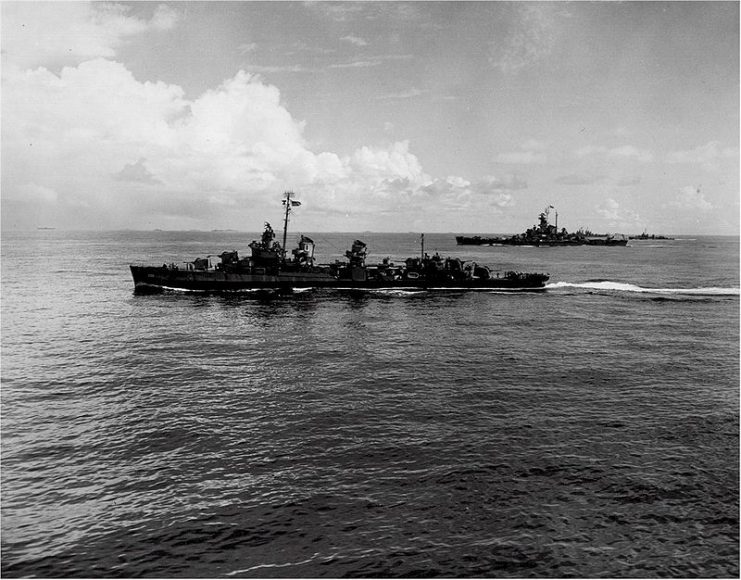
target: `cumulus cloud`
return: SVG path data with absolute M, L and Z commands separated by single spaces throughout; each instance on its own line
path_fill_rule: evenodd
M 139 82 L 123 64 L 115 61 L 116 51 L 127 39 L 142 33 L 168 29 L 177 23 L 176 13 L 165 5 L 154 8 L 149 19 L 132 16 L 130 8 L 115 4 L 51 3 L 3 4 L 3 76 L 2 125 L 3 159 L 2 188 L 4 201 L 52 206 L 82 220 L 96 219 L 106 225 L 136 225 L 142 215 L 166 217 L 179 224 L 194 224 L 225 208 L 244 214 L 255 204 L 273 205 L 274 197 L 284 189 L 299 189 L 310 208 L 357 207 L 372 211 L 404 206 L 411 200 L 435 193 L 445 204 L 465 203 L 471 191 L 458 177 L 438 181 L 425 174 L 408 141 L 361 147 L 348 155 L 311 151 L 304 138 L 304 123 L 294 118 L 282 103 L 279 89 L 255 75 L 242 71 L 194 99 L 187 99 L 179 86 L 162 82 Z M 361 46 L 366 41 L 348 35 L 345 41 Z M 239 46 L 244 53 L 255 49 L 254 43 Z
M 162 84 L 139 83 L 120 65 L 99 58 L 74 68 L 66 67 L 58 76 L 43 68 L 7 75 L 3 83 L 3 122 L 2 126 L 3 160 L 2 185 L 3 196 L 22 197 L 31 182 L 57 192 L 60 210 L 64 208 L 98 206 L 102 214 L 111 214 L 114 206 L 121 206 L 126 191 L 116 194 L 123 183 L 119 181 L 116 188 L 114 175 L 141 158 L 148 158 L 150 149 L 167 147 L 170 137 L 169 120 L 183 112 L 182 90 Z
M 163 82 L 142 82 L 115 58 L 117 48 L 134 35 L 166 29 L 177 24 L 176 12 L 166 7 L 153 8 L 148 19 L 131 16 L 131 9 L 114 4 L 30 3 L 3 6 L 4 60 L 12 65 L 3 69 L 2 130 L 3 156 L 2 189 L 5 209 L 22 212 L 24 204 L 38 215 L 57 215 L 70 227 L 213 227 L 214 219 L 232 215 L 230 224 L 244 224 L 244 217 L 275 207 L 276 196 L 286 189 L 300 190 L 307 214 L 350 211 L 393 213 L 398 228 L 417 215 L 427 201 L 446 211 L 479 206 L 498 211 L 515 203 L 511 192 L 528 186 L 516 175 L 488 176 L 474 183 L 455 175 L 438 179 L 427 174 L 406 140 L 360 147 L 350 152 L 312 151 L 304 136 L 304 123 L 294 118 L 281 101 L 280 89 L 243 70 L 196 97 L 187 99 L 181 86 Z M 542 154 L 538 142 L 530 141 L 523 153 Z M 25 36 L 24 21 L 34 30 Z M 246 43 L 239 50 L 250 51 L 254 47 Z
M 365 146 L 355 152 L 350 161 L 352 169 L 358 174 L 373 180 L 384 179 L 390 170 L 394 176 L 408 179 L 413 182 L 418 181 L 423 174 L 421 166 L 417 158 L 409 152 L 409 141 L 394 144 L 389 148 L 385 149 L 373 148 Z
M 149 213 L 195 219 L 209 215 L 203 206 L 238 207 L 248 201 L 266 203 L 283 189 L 296 188 L 318 208 L 361 206 L 369 210 L 403 206 L 412 198 L 435 191 L 440 199 L 451 207 L 465 202 L 472 194 L 469 185 L 455 177 L 437 181 L 426 174 L 407 140 L 380 146 L 365 146 L 348 155 L 311 151 L 303 137 L 304 126 L 282 105 L 278 87 L 264 83 L 260 77 L 242 71 L 195 99 L 187 100 L 181 87 L 160 82 L 139 82 L 122 64 L 99 57 L 74 67 L 64 67 L 58 75 L 43 68 L 9 74 L 4 83 L 3 116 L 4 170 L 2 176 L 3 194 L 14 198 L 59 203 L 68 207 L 88 207 L 112 219 L 133 216 L 137 206 Z
M 121 181 L 135 182 L 153 184 L 160 183 L 145 166 L 145 159 L 140 159 L 135 163 L 126 164 L 120 172 L 114 174 L 114 178 Z
M 597 212 L 603 217 L 607 219 L 614 220 L 619 218 L 619 203 L 613 199 L 609 198 L 602 204 L 597 208 Z
M 459 210 L 466 209 L 487 208 L 487 212 L 500 213 L 503 208 L 514 206 L 514 198 L 511 191 L 528 187 L 526 183 L 516 176 L 506 176 L 502 178 L 491 176 L 486 176 L 474 183 L 457 176 L 449 176 L 444 179 L 432 179 L 420 188 L 421 192 L 435 202 L 435 207 L 445 210 Z
M 168 6 L 163 4 L 158 6 L 149 24 L 151 27 L 157 30 L 169 30 L 175 26 L 179 19 L 179 14 Z
M 634 211 L 630 209 L 624 208 L 613 198 L 608 198 L 596 208 L 597 213 L 612 227 L 632 227 L 639 221 L 639 215 Z

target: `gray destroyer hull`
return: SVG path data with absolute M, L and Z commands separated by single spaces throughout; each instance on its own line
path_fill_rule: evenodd
M 428 288 L 511 290 L 516 291 L 527 291 L 544 290 L 548 276 L 541 274 L 526 274 L 511 272 L 503 276 L 486 279 L 453 279 L 404 276 L 398 279 L 388 279 L 369 276 L 364 270 L 354 272 L 348 277 L 334 275 L 325 271 L 291 272 L 279 272 L 271 274 L 240 273 L 217 271 L 189 271 L 172 269 L 167 267 L 130 265 L 136 293 L 148 293 L 175 290 L 218 293 L 223 292 L 240 292 L 258 290 L 269 290 L 290 291 L 296 288 L 341 289 Z

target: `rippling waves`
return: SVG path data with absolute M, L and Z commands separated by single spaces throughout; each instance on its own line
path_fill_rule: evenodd
M 434 292 L 337 293 L 309 290 L 293 294 L 216 296 L 176 293 L 135 297 L 123 267 L 138 245 L 124 237 L 109 241 L 86 238 L 43 246 L 44 251 L 110 256 L 102 277 L 94 268 L 72 269 L 51 284 L 26 266 L 21 248 L 3 243 L 2 574 L 8 577 L 473 577 L 725 577 L 738 575 L 738 293 L 648 290 L 655 285 L 633 278 L 624 253 L 600 254 L 612 269 L 609 279 L 580 276 L 580 265 L 553 273 L 553 287 L 541 294 Z M 657 288 L 736 289 L 737 270 L 724 278 L 730 263 L 676 286 L 661 247 L 634 259 L 655 265 Z

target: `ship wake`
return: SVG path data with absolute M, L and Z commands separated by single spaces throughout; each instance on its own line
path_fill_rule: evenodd
M 647 288 L 632 284 L 610 281 L 591 281 L 583 283 L 557 282 L 546 285 L 546 289 L 550 290 L 565 289 L 580 289 L 598 291 L 623 292 L 649 294 L 656 294 L 708 296 L 737 296 L 741 293 L 739 287 L 711 287 L 689 288 Z

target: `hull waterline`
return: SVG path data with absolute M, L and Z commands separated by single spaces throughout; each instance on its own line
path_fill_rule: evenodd
M 293 274 L 279 273 L 274 275 L 260 274 L 247 274 L 216 272 L 192 272 L 174 271 L 164 267 L 130 265 L 135 287 L 135 292 L 139 294 L 153 293 L 171 290 L 212 293 L 246 292 L 260 290 L 272 290 L 288 292 L 298 289 L 373 290 L 391 289 L 404 290 L 426 289 L 431 290 L 491 290 L 514 291 L 540 291 L 545 290 L 546 275 L 536 274 L 512 274 L 508 277 L 493 278 L 486 280 L 479 279 L 463 280 L 433 280 L 420 277 L 395 280 L 363 279 L 340 278 L 324 273 L 303 273 Z

